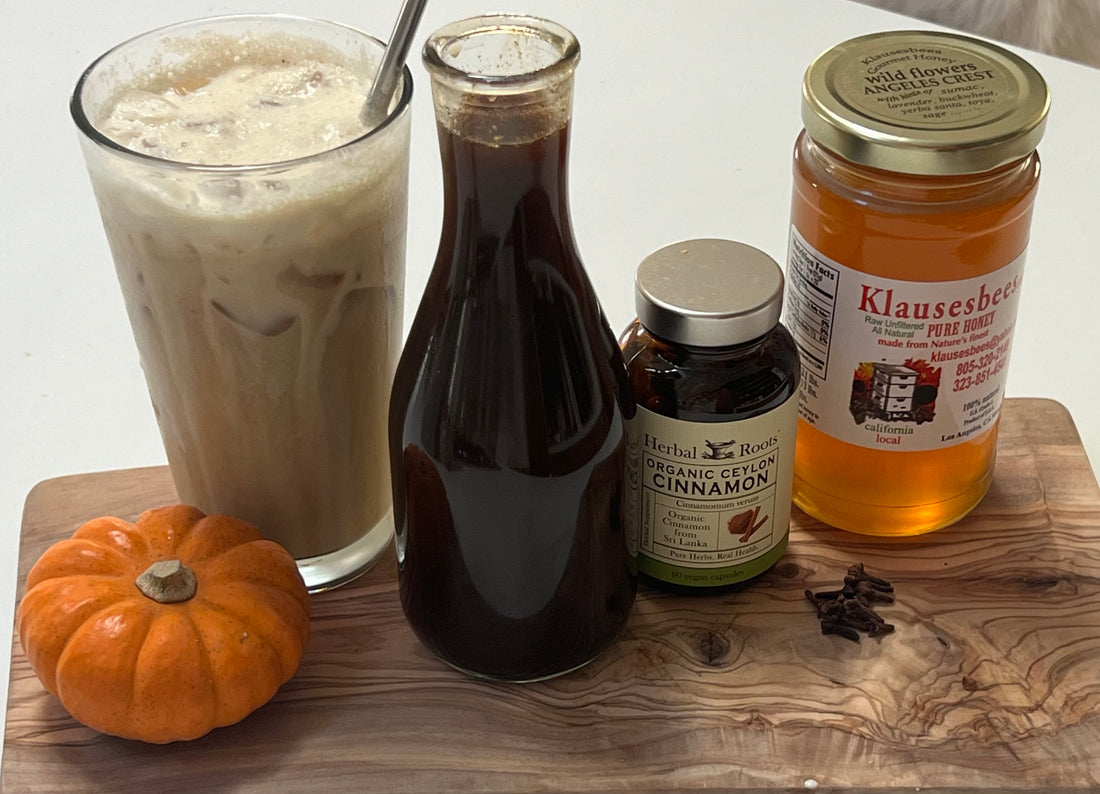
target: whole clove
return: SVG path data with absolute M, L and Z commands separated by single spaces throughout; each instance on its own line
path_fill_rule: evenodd
M 842 589 L 815 593 L 809 590 L 805 590 L 805 596 L 816 609 L 823 634 L 835 634 L 859 643 L 862 633 L 874 637 L 893 632 L 895 627 L 887 622 L 875 611 L 873 604 L 880 603 L 885 604 L 894 603 L 894 587 L 886 580 L 867 573 L 863 562 L 849 566 Z

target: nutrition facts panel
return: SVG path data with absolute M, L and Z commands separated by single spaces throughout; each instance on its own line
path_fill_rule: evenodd
M 810 248 L 792 226 L 787 271 L 787 285 L 786 320 L 799 348 L 803 369 L 825 379 L 827 374 L 840 271 L 826 262 Z

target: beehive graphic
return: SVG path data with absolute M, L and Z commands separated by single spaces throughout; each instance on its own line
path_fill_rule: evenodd
M 860 425 L 870 417 L 882 421 L 924 423 L 933 419 L 935 415 L 935 402 L 938 395 L 941 368 L 930 366 L 922 360 L 909 359 L 904 362 L 861 362 L 855 370 L 849 408 L 855 422 Z

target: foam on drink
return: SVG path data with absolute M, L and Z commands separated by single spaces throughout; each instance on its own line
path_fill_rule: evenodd
M 366 132 L 359 113 L 370 85 L 363 72 L 373 67 L 348 62 L 336 50 L 279 35 L 243 40 L 214 35 L 178 44 L 182 60 L 147 72 L 141 81 L 123 88 L 97 125 L 104 134 L 131 150 L 175 161 L 208 165 L 273 163 L 311 155 L 353 140 Z

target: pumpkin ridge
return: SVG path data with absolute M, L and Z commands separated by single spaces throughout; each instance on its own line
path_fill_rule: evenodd
M 286 589 L 269 580 L 256 577 L 242 577 L 236 581 L 242 585 L 246 585 L 251 588 L 256 588 L 270 593 L 279 594 L 287 594 Z M 311 611 L 306 609 L 299 600 L 295 598 L 294 602 L 307 622 L 311 619 Z
M 62 588 L 75 585 L 79 586 L 89 580 L 99 582 L 116 583 L 121 577 L 104 574 L 87 574 L 75 573 L 62 576 L 52 577 L 36 582 L 34 586 L 25 591 L 16 611 L 14 628 L 19 632 L 29 616 L 23 613 L 22 603 L 32 591 L 47 583 L 49 588 Z M 81 624 L 98 616 L 102 611 L 115 607 L 119 602 L 129 597 L 123 586 L 116 591 L 108 591 L 108 595 L 117 596 L 110 602 L 78 622 Z M 58 659 L 72 638 L 71 634 L 65 637 Z
M 233 545 L 226 545 L 216 550 L 212 553 L 190 557 L 188 564 L 199 565 L 210 565 L 219 564 L 226 555 L 241 553 L 242 554 L 259 551 L 274 551 L 289 556 L 284 547 L 274 541 L 260 536 L 241 540 Z
M 139 515 L 135 524 L 144 528 L 150 554 L 154 558 L 173 558 L 177 549 L 191 533 L 195 525 L 207 516 L 194 505 L 174 504 L 147 510 Z
M 262 539 L 252 543 L 226 549 L 217 556 L 197 561 L 188 561 L 198 578 L 210 581 L 221 581 L 226 573 L 232 572 L 231 579 L 236 582 L 263 587 L 271 591 L 290 592 L 293 586 L 295 598 L 307 622 L 311 612 L 311 603 L 296 566 L 285 550 L 275 542 Z M 242 559 L 234 560 L 232 555 L 240 554 Z M 290 563 L 288 567 L 280 561 L 280 557 Z M 266 557 L 261 561 L 257 561 L 257 557 Z
M 210 723 L 216 727 L 221 727 L 221 722 L 218 704 L 222 702 L 220 688 L 221 684 L 214 672 L 209 650 L 203 633 L 194 616 L 190 610 L 182 610 L 182 613 L 193 630 L 202 650 L 198 655 L 202 665 L 204 675 L 211 681 L 213 692 L 213 699 L 210 705 Z
M 79 608 L 69 610 L 61 616 L 53 615 L 52 621 L 42 621 L 33 605 L 44 598 L 53 608 L 61 601 L 69 604 L 73 590 L 82 590 L 84 576 L 76 574 L 65 577 L 54 577 L 40 581 L 24 593 L 15 615 L 15 628 L 32 668 L 51 694 L 57 695 L 56 665 L 69 641 L 74 630 L 106 609 L 114 608 L 130 596 L 114 577 L 104 576 L 110 586 L 100 593 L 79 596 Z M 45 663 L 49 669 L 39 669 Z M 69 630 L 58 630 L 62 626 Z
M 205 516 L 191 526 L 187 534 L 179 538 L 176 549 L 180 557 L 186 557 L 189 564 L 196 565 L 209 563 L 232 551 L 264 539 L 261 532 L 253 525 L 241 519 L 231 518 L 222 514 L 213 514 Z
M 148 659 L 147 648 L 153 636 L 153 629 L 161 619 L 170 614 L 175 617 L 181 617 L 193 627 L 200 646 L 199 658 L 203 660 L 203 667 L 209 678 L 213 681 L 207 648 L 198 627 L 186 609 L 172 609 L 173 604 L 161 604 L 151 599 L 151 603 L 144 611 L 148 616 L 144 631 L 133 655 L 133 666 L 127 678 L 131 688 L 128 712 L 132 712 L 143 703 L 139 698 L 139 683 L 142 679 L 139 673 L 139 667 Z M 178 740 L 182 736 L 178 733 L 166 734 L 158 738 L 152 735 L 146 740 L 156 743 L 164 743 Z M 181 738 L 198 738 L 189 734 Z M 215 680 L 214 687 L 217 696 L 217 684 Z M 180 725 L 173 726 L 178 730 Z
M 234 613 L 200 597 L 192 598 L 193 610 L 198 614 L 205 612 L 210 619 L 224 621 L 218 630 L 226 633 L 221 638 L 212 632 L 212 638 L 227 641 L 233 635 L 241 634 L 252 640 L 253 648 L 265 652 L 269 665 L 254 669 L 256 674 L 238 689 L 227 690 L 225 684 L 230 682 L 219 677 L 216 681 L 215 690 L 219 693 L 217 701 L 219 712 L 215 727 L 234 723 L 267 703 L 276 695 L 279 689 L 290 677 L 284 673 L 284 668 L 280 661 L 278 651 L 259 633 L 253 631 L 251 627 Z M 212 664 L 215 655 L 208 650 Z M 246 704 L 242 710 L 234 710 L 242 704 Z M 217 671 L 218 667 L 213 664 L 213 669 Z M 210 648 L 204 641 L 204 648 Z M 257 655 L 255 651 L 248 655 Z
M 71 538 L 59 542 L 42 554 L 28 573 L 26 588 L 30 589 L 45 581 L 73 576 L 110 577 L 124 576 L 132 566 L 132 561 L 123 553 L 114 547 L 103 544 L 89 538 Z M 74 553 L 79 553 L 85 550 L 90 550 L 98 553 L 101 560 L 108 558 L 118 568 L 112 572 L 82 570 L 66 558 Z
M 132 654 L 130 669 L 126 679 L 129 683 L 130 688 L 127 711 L 133 709 L 137 699 L 137 670 L 141 657 L 141 653 L 148 641 L 150 630 L 152 625 L 155 620 L 155 614 L 146 621 L 140 636 L 140 642 L 136 643 L 136 652 Z
M 265 583 L 261 581 L 241 580 L 236 584 L 267 591 L 271 596 L 266 595 L 261 599 L 256 599 L 272 605 L 274 613 L 279 617 L 283 624 L 282 629 L 296 632 L 294 628 L 297 623 L 295 618 L 285 614 L 283 610 L 274 608 L 275 598 L 282 598 L 288 595 L 285 590 L 276 585 Z M 291 597 L 287 600 L 294 604 L 307 629 L 307 633 L 301 638 L 301 649 L 303 653 L 308 641 L 311 615 L 296 598 Z M 249 631 L 264 640 L 265 644 L 281 658 L 279 651 L 279 644 L 270 637 L 252 627 L 246 627 Z M 204 596 L 203 603 L 222 614 L 232 614 L 212 596 Z M 297 664 L 292 670 L 288 671 L 281 669 L 282 676 L 288 681 L 297 668 Z M 212 588 L 217 596 L 217 588 Z
M 57 657 L 59 667 L 67 652 L 74 641 L 78 637 L 80 628 L 90 623 L 94 623 L 105 613 L 117 609 L 118 604 L 126 599 L 121 599 L 105 606 L 87 616 L 80 624 L 76 630 L 68 635 L 62 645 Z
M 204 667 L 209 676 L 212 683 L 214 696 L 212 704 L 213 710 L 213 716 L 211 721 L 212 727 L 222 727 L 228 723 L 222 712 L 222 705 L 225 701 L 222 692 L 222 682 L 219 676 L 215 675 L 210 646 L 208 645 L 205 632 L 199 624 L 191 610 L 187 610 L 187 617 L 196 632 L 202 651 L 200 655 L 203 660 Z M 203 605 L 206 601 L 197 595 L 189 601 L 195 606 Z
M 209 650 L 202 631 L 190 610 L 184 610 L 183 613 L 198 638 L 203 650 L 201 655 L 205 672 L 214 680 L 213 671 L 213 667 L 210 660 Z M 217 681 L 214 681 L 215 689 L 217 689 Z
M 215 612 L 231 620 L 250 636 L 256 637 L 272 654 L 275 659 L 279 661 L 280 678 L 284 684 L 295 671 L 287 672 L 283 667 L 279 650 L 276 644 L 271 641 L 269 637 L 244 621 L 235 614 L 216 602 L 207 598 L 196 596 L 195 600 Z
M 117 582 L 121 580 L 125 581 L 125 575 L 103 574 L 91 574 L 78 572 L 49 577 L 36 582 L 33 587 L 27 589 L 24 596 L 32 590 L 48 582 L 62 584 L 79 584 L 90 581 L 99 582 Z M 125 585 L 121 588 L 125 591 Z
M 76 530 L 70 539 L 87 541 L 101 547 L 118 551 L 126 558 L 149 554 L 149 542 L 136 530 L 136 526 L 120 518 L 112 516 L 104 516 L 85 523 Z M 117 535 L 122 535 L 128 543 L 128 547 L 118 542 Z
M 62 698 L 60 682 L 64 678 L 67 682 L 69 675 L 62 676 L 61 672 L 68 660 L 67 654 L 70 648 L 78 638 L 83 642 L 80 628 L 68 637 L 58 658 L 58 696 L 63 706 L 81 722 L 106 733 L 120 735 L 120 727 L 110 723 L 95 725 L 99 720 L 90 718 L 86 715 L 78 715 L 79 707 L 71 705 L 72 697 Z M 129 669 L 124 679 L 131 683 L 125 711 L 131 709 L 134 705 L 136 684 L 135 676 L 139 655 L 135 652 L 130 660 Z M 143 618 L 140 630 L 140 642 L 134 642 L 135 646 L 140 649 L 146 641 L 153 618 L 150 608 L 142 606 L 135 612 Z M 128 598 L 101 609 L 83 623 L 81 627 L 94 624 L 103 613 L 119 610 L 119 604 L 125 604 Z M 83 695 L 82 687 L 77 686 L 78 691 Z M 137 631 L 132 626 L 129 631 Z

